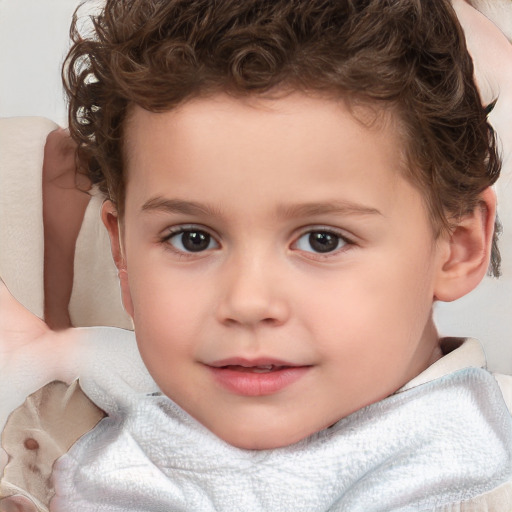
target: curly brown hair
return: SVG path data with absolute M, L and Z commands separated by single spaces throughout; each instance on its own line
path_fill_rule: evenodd
M 206 0 L 107 0 L 103 10 L 91 18 L 92 30 L 86 34 L 77 29 L 83 21 L 76 10 L 71 28 L 72 46 L 63 69 L 65 87 L 69 100 L 69 129 L 78 146 L 78 154 L 90 177 L 112 200 L 122 216 L 125 186 L 123 159 L 123 128 L 129 107 L 134 104 L 153 112 L 167 111 L 192 98 L 222 91 L 234 95 L 266 94 L 277 88 L 332 94 L 349 102 L 388 108 L 397 115 L 405 143 L 402 149 L 406 158 L 405 175 L 422 191 L 437 233 L 450 227 L 461 216 L 477 207 L 480 193 L 495 182 L 501 170 L 494 137 L 473 80 L 473 66 L 460 25 L 448 0 Z M 496 228 L 491 266 L 494 276 L 499 274 L 499 257 Z

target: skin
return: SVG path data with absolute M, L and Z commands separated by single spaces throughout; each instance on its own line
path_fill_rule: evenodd
M 85 191 L 90 188 L 90 184 L 83 174 L 77 174 L 75 156 L 76 146 L 66 130 L 58 129 L 49 134 L 45 143 L 42 179 L 44 235 L 44 286 L 45 298 L 44 309 L 45 321 L 54 331 L 72 327 L 68 307 L 71 296 L 73 282 L 75 245 L 90 197 Z
M 291 444 L 327 427 L 351 413 L 394 392 L 441 356 L 438 337 L 431 317 L 434 299 L 454 300 L 476 286 L 486 271 L 494 213 L 494 194 L 487 190 L 482 196 L 482 206 L 461 221 L 454 231 L 435 240 L 421 193 L 401 176 L 400 142 L 392 121 L 385 116 L 370 129 L 352 116 L 342 102 L 294 93 L 277 99 L 250 98 L 236 99 L 223 95 L 189 101 L 174 111 L 156 114 L 134 107 L 127 125 L 127 183 L 124 218 L 119 220 L 111 202 L 104 205 L 103 218 L 111 236 L 113 253 L 120 274 L 124 305 L 133 319 L 142 360 L 164 393 L 220 438 L 233 445 L 250 449 L 267 449 Z M 252 372 L 263 361 L 278 360 L 289 366 L 301 368 L 299 377 L 277 391 L 244 394 L 225 388 L 212 368 L 228 358 L 243 358 L 252 369 L 231 368 L 236 373 Z M 309 238 L 311 233 L 330 237 L 335 245 L 322 254 Z M 190 237 L 204 236 L 207 243 L 200 251 L 188 252 Z

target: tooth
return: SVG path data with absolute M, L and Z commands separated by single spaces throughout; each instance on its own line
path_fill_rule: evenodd
M 273 365 L 267 365 L 263 366 L 253 367 L 253 371 L 257 373 L 266 373 L 271 371 L 273 367 Z

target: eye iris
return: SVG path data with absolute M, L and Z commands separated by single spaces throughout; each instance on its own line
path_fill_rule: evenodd
M 325 232 L 312 232 L 309 236 L 309 242 L 311 246 L 316 252 L 323 253 L 329 252 L 335 250 L 338 246 L 338 236 L 331 233 Z
M 187 250 L 191 252 L 197 252 L 205 250 L 209 247 L 210 243 L 210 236 L 206 233 L 199 231 L 187 231 L 182 233 L 182 241 L 183 247 Z

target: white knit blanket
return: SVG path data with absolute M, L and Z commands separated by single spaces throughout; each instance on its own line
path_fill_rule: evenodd
M 118 394 L 115 400 L 96 384 L 87 384 L 84 391 L 111 415 L 84 437 L 55 465 L 54 480 L 57 493 L 52 503 L 52 511 L 175 511 L 259 511 L 288 512 L 341 511 L 360 512 L 421 511 L 466 500 L 494 489 L 512 476 L 512 422 L 494 377 L 484 369 L 468 368 L 392 396 L 344 418 L 332 427 L 296 444 L 275 450 L 255 451 L 237 449 L 220 440 L 166 397 L 159 394 Z

